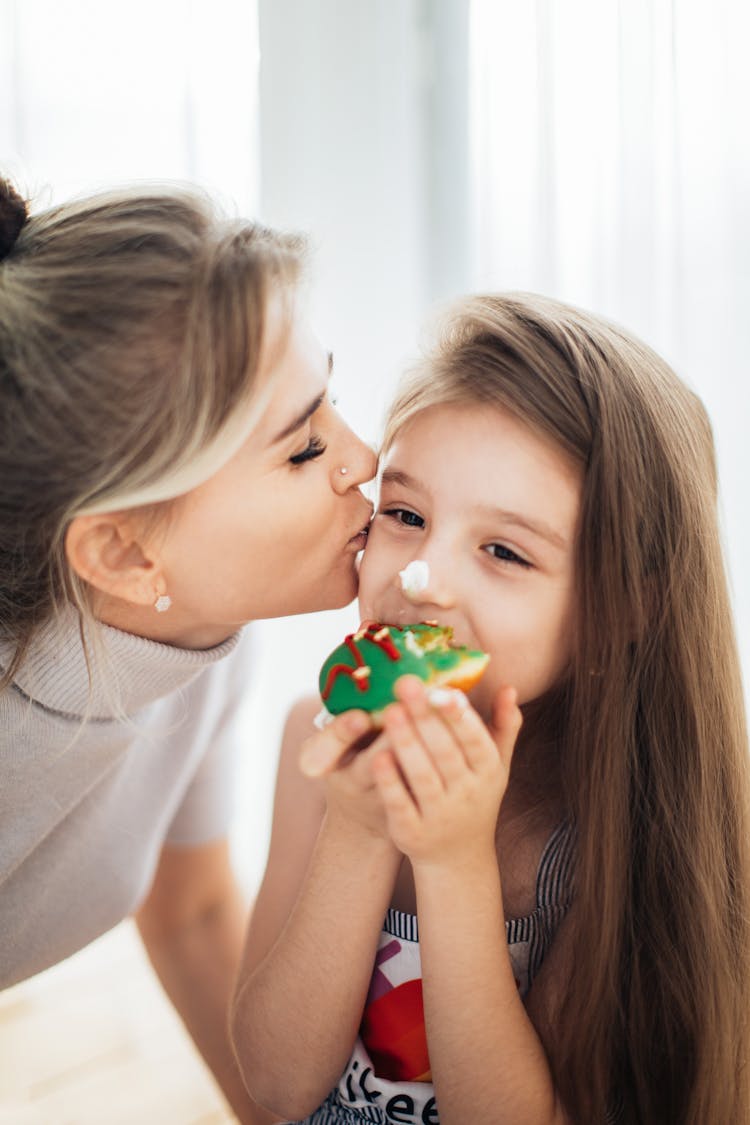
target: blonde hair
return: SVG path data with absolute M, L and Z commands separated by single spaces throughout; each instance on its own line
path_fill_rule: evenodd
M 556 776 L 578 843 L 575 904 L 570 917 L 576 949 L 586 952 L 564 989 L 556 1016 L 542 1033 L 564 1101 L 574 1121 L 602 1121 L 613 1092 L 624 1099 L 624 1121 L 672 1125 L 750 1121 L 750 978 L 748 748 L 741 681 L 717 519 L 717 478 L 711 427 L 701 402 L 653 351 L 623 330 L 585 312 L 530 294 L 475 296 L 453 306 L 437 342 L 403 386 L 388 416 L 384 446 L 420 411 L 442 403 L 478 404 L 509 411 L 576 460 L 583 470 L 581 522 L 577 545 L 577 618 L 571 666 L 563 684 L 529 711 L 556 734 Z
M 260 398 L 255 384 L 270 301 L 278 297 L 283 318 L 301 271 L 305 248 L 300 238 L 220 215 L 203 192 L 171 184 L 111 191 L 61 205 L 28 217 L 26 204 L 10 184 L 0 179 L 0 638 L 16 653 L 0 684 L 11 680 L 36 630 L 62 606 L 71 602 L 90 617 L 87 591 L 65 563 L 64 536 L 71 519 L 82 513 L 138 507 L 161 516 L 158 506 L 204 480 L 230 456 L 254 423 Z

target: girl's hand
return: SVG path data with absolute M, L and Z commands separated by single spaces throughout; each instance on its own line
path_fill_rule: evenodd
M 366 712 L 353 710 L 339 715 L 321 731 L 312 735 L 303 742 L 300 755 L 300 767 L 305 776 L 322 778 L 325 784 L 327 811 L 327 818 L 359 833 L 363 831 L 382 839 L 389 839 L 383 805 L 372 771 L 372 763 L 386 746 L 386 735 L 377 732 Z
M 389 706 L 384 715 L 388 744 L 372 759 L 372 772 L 384 806 L 388 831 L 395 845 L 412 860 L 412 865 L 460 863 L 494 847 L 497 816 L 507 785 L 514 744 L 522 722 L 513 688 L 502 688 L 496 699 L 491 732 L 459 691 L 439 691 L 430 697 L 418 677 L 404 676 L 395 687 L 399 703 Z

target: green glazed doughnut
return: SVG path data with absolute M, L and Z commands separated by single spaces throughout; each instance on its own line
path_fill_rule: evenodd
M 486 653 L 451 643 L 453 629 L 428 622 L 399 626 L 370 622 L 362 624 L 357 632 L 349 635 L 330 654 L 322 666 L 319 677 L 319 689 L 326 711 L 334 716 L 355 707 L 369 712 L 376 719 L 388 704 L 394 702 L 393 686 L 399 677 L 406 674 L 414 674 L 432 687 L 452 687 L 467 691 L 480 679 L 490 658 Z

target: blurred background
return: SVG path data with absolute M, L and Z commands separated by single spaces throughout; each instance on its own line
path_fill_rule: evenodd
M 725 537 L 745 669 L 750 668 L 750 540 L 745 493 L 750 479 L 750 143 L 748 138 L 750 6 L 740 0 L 478 0 L 131 0 L 127 5 L 99 0 L 0 0 L 0 165 L 39 206 L 116 182 L 162 178 L 197 181 L 233 210 L 310 234 L 314 252 L 313 311 L 318 333 L 336 357 L 334 389 L 347 420 L 374 444 L 398 374 L 417 350 L 420 328 L 435 305 L 467 290 L 535 289 L 590 308 L 625 324 L 663 354 L 706 401 L 718 441 Z M 253 625 L 255 664 L 249 679 L 235 849 L 243 878 L 252 890 L 264 868 L 278 736 L 291 696 L 314 689 L 319 662 L 357 615 L 354 606 L 338 613 Z

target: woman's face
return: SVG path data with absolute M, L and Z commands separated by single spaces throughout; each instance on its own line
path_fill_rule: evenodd
M 564 673 L 570 656 L 574 610 L 574 547 L 580 503 L 580 471 L 555 447 L 501 409 L 467 406 L 435 406 L 418 413 L 398 434 L 384 459 L 379 501 L 360 569 L 360 609 L 362 618 L 397 624 L 433 619 L 454 629 L 454 641 L 489 652 L 491 659 L 486 673 L 472 693 L 473 702 L 486 719 L 499 686 L 514 685 L 523 704 L 547 691 Z M 414 559 L 427 561 L 430 582 L 421 593 L 405 596 L 398 575 Z
M 208 480 L 178 500 L 168 523 L 160 561 L 171 608 L 159 620 L 171 642 L 201 648 L 217 643 L 246 621 L 346 606 L 357 593 L 356 556 L 363 546 L 372 508 L 358 487 L 375 475 L 376 456 L 343 422 L 327 397 L 331 360 L 303 318 L 297 318 L 280 349 L 269 348 L 259 374 L 259 388 L 273 380 L 270 401 L 261 419 L 238 452 Z

